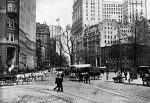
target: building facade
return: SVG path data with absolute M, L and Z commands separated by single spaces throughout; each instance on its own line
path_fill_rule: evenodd
M 21 68 L 23 68 L 25 66 L 33 69 L 36 65 L 36 55 L 35 50 L 36 52 L 35 45 L 35 39 L 36 35 L 35 30 L 36 30 L 35 25 L 36 5 L 36 0 L 32 0 L 28 1 L 24 0 L 1 0 L 0 3 L 0 13 L 1 17 L 0 22 L 1 25 L 0 30 L 0 49 L 0 65 L 7 68 L 10 67 L 14 68 L 15 65 L 17 65 Z
M 76 39 L 74 43 L 74 47 L 75 53 L 78 52 L 84 48 L 83 45 L 83 41 L 84 31 L 86 28 L 88 26 L 96 24 L 101 21 L 106 20 L 111 21 L 115 19 L 116 19 L 121 22 L 123 17 L 122 14 L 122 3 L 120 2 L 109 2 L 102 0 L 74 0 L 73 9 L 73 17 L 72 15 L 73 22 L 72 29 L 72 33 L 75 37 Z
M 99 67 L 101 66 L 101 46 L 100 44 L 101 40 L 100 36 L 101 38 L 100 26 L 101 25 L 98 24 L 90 26 L 85 29 L 85 32 L 83 40 L 84 50 L 82 55 L 81 55 L 82 57 L 83 55 L 84 63 L 88 64 L 91 64 L 92 66 Z
M 59 44 L 58 40 L 63 38 L 62 37 L 61 35 L 62 35 L 61 27 L 57 25 L 58 26 L 54 25 L 50 25 L 49 27 L 50 33 L 50 38 L 52 38 L 56 40 L 55 44 L 56 43 L 55 47 L 56 45 L 55 49 L 58 54 L 60 51 Z
M 133 23 L 133 21 L 134 21 L 136 16 L 138 16 L 139 19 L 141 15 L 142 16 L 146 18 L 147 18 L 147 8 L 146 4 L 147 6 L 147 1 L 145 0 L 124 0 L 123 3 L 123 17 L 125 20 L 126 18 L 129 23 Z
M 50 65 L 50 34 L 49 27 L 45 22 L 44 24 L 36 23 L 36 33 L 37 47 L 37 55 L 38 59 L 37 57 L 38 64 L 38 68 L 41 67 L 39 68 L 44 67 L 42 68 L 47 67 Z

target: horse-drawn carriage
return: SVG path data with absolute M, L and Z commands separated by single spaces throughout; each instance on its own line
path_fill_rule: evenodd
M 69 73 L 70 71 L 69 79 L 72 80 L 78 80 L 81 78 L 79 77 L 84 77 L 86 73 L 88 73 L 90 77 L 90 79 L 99 79 L 100 75 L 101 72 L 97 69 L 93 69 L 93 66 L 92 68 L 90 64 L 80 64 L 78 65 L 71 65 L 70 68 Z
M 146 82 L 146 86 L 147 84 L 149 87 L 150 83 L 150 67 L 148 66 L 139 66 L 137 70 L 138 73 L 142 79 L 143 83 L 144 86 L 145 84 Z
M 0 86 L 3 85 L 13 85 L 16 80 L 16 76 L 10 75 L 1 75 L 0 78 Z
M 46 77 L 48 74 L 48 70 L 44 70 L 46 71 L 36 71 L 29 73 L 24 72 L 26 71 L 22 71 L 18 73 L 13 73 L 15 72 L 11 73 L 1 73 L 0 78 L 0 86 L 1 86 L 4 85 L 2 86 L 9 85 L 13 85 L 15 82 L 18 86 L 18 84 L 22 84 L 27 83 L 28 85 L 28 82 L 40 80 L 42 80 L 42 81 L 46 79 Z
M 89 72 L 90 66 L 90 64 L 81 64 L 77 65 L 71 65 L 69 71 L 70 75 L 69 73 L 69 79 L 72 80 L 79 80 L 79 78 L 80 74 L 84 75 L 86 73 L 84 72 Z

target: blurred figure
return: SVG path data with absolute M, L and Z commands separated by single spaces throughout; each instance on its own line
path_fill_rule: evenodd
M 63 81 L 64 76 L 64 72 L 62 72 L 61 75 L 62 83 L 64 80 Z
M 124 72 L 125 80 L 127 80 L 127 71 L 125 70 Z
M 57 77 L 55 79 L 55 84 L 57 84 L 55 88 L 54 87 L 54 92 L 57 88 L 58 93 L 59 91 L 63 92 L 63 90 L 62 79 L 59 74 L 57 74 Z
M 117 75 L 119 82 L 123 81 L 120 79 L 122 79 L 122 75 L 120 71 L 117 73 Z
M 90 76 L 88 72 L 86 72 L 84 78 L 84 83 L 88 83 L 89 82 L 90 84 Z
M 79 83 L 80 81 L 83 82 L 83 74 L 81 73 L 79 73 Z

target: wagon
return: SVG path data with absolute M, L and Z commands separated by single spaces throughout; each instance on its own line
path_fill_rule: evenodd
M 145 76 L 143 79 L 142 77 L 143 85 L 145 85 L 145 82 L 147 86 L 150 86 L 150 76 Z
M 80 64 L 78 65 L 71 65 L 70 68 L 69 73 L 70 71 L 69 79 L 72 80 L 79 80 L 79 74 L 82 73 L 84 74 L 85 72 L 89 72 L 90 66 L 90 64 Z
M 5 86 L 8 85 L 13 85 L 16 81 L 17 77 L 16 79 L 16 76 L 10 75 L 2 75 L 4 76 L 0 76 L 0 86 L 5 85 Z
M 120 83 L 124 82 L 124 79 L 122 79 L 126 77 L 121 77 L 123 76 L 119 77 L 115 77 L 111 78 L 115 81 L 113 82 Z

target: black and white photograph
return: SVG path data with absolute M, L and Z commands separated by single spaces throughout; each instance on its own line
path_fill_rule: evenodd
M 0 103 L 150 103 L 150 0 L 0 0 Z

